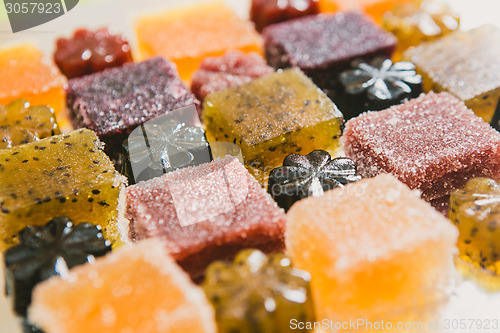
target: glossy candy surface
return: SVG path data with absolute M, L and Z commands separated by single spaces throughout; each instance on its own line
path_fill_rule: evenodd
M 251 0 L 250 19 L 255 23 L 257 31 L 261 32 L 263 28 L 269 25 L 285 21 L 319 13 L 319 0 L 284 0 L 286 1 L 278 0 Z
M 457 230 L 450 222 L 419 197 L 419 192 L 409 190 L 406 186 L 390 175 L 384 174 L 350 184 L 343 188 L 334 189 L 319 197 L 309 197 L 295 203 L 287 213 L 286 243 L 288 252 L 295 266 L 312 274 L 311 284 L 317 317 L 341 322 L 363 318 L 372 322 L 381 318 L 395 327 L 396 323 L 411 320 L 424 320 L 424 314 L 434 312 L 434 306 L 446 298 L 446 288 L 453 273 L 452 257 L 456 252 Z M 377 332 L 375 328 L 366 331 Z
M 335 151 L 338 147 L 338 139 L 340 135 L 340 127 L 343 121 L 342 115 L 332 101 L 298 69 L 287 69 L 255 80 L 249 83 L 217 92 L 206 97 L 204 104 L 204 117 L 209 141 L 222 141 L 233 142 L 240 145 L 245 163 L 250 172 L 265 186 L 269 171 L 281 165 L 284 158 L 291 153 L 309 152 L 316 149 Z
M 102 145 L 91 130 L 81 129 L 62 135 L 55 136 L 32 143 L 21 145 L 13 148 L 0 150 L 0 239 L 0 249 L 4 250 L 17 242 L 17 232 L 29 225 L 40 225 L 55 217 L 66 216 L 76 224 L 89 221 L 102 227 L 107 239 L 113 241 L 117 239 L 118 233 L 116 222 L 118 198 L 125 181 L 124 177 L 116 172 L 111 162 L 102 150 Z
M 350 12 L 331 15 L 320 14 L 306 17 L 269 26 L 263 32 L 267 62 L 275 68 L 298 67 L 316 83 L 334 101 L 340 72 L 349 68 L 352 62 L 359 58 L 365 61 L 369 61 L 378 56 L 390 58 L 396 46 L 397 41 L 394 35 L 385 31 L 373 23 L 370 19 L 359 13 Z
M 460 252 L 460 258 L 482 269 L 489 271 L 500 279 L 500 186 L 495 180 L 487 178 L 473 178 L 468 181 L 463 189 L 452 192 L 450 199 L 450 206 L 449 217 L 456 225 L 460 231 L 460 235 L 458 245 Z
M 407 99 L 418 97 L 422 92 L 422 80 L 421 76 L 416 74 L 415 65 L 409 62 L 401 62 L 393 63 L 390 59 L 378 58 L 369 64 L 361 62 L 355 62 L 352 69 L 345 70 L 340 76 L 340 80 L 342 87 L 342 93 L 336 101 L 346 120 L 357 116 L 364 111 L 373 110 L 382 110 L 399 103 Z
M 279 206 L 287 210 L 297 201 L 309 196 L 321 196 L 325 191 L 333 189 L 361 179 L 361 176 L 357 174 L 355 162 L 347 158 L 338 158 L 332 159 L 328 152 L 321 150 L 316 150 L 306 155 L 290 154 L 283 160 L 283 165 L 272 170 L 269 177 L 268 191 Z
M 238 253 L 233 263 L 225 262 L 214 262 L 208 267 L 203 287 L 209 300 L 215 308 L 217 324 L 219 333 L 250 333 L 257 332 L 264 333 L 309 332 L 309 330 L 295 330 L 290 327 L 290 321 L 294 319 L 305 322 L 314 320 L 314 310 L 311 292 L 309 285 L 310 275 L 306 272 L 293 268 L 290 259 L 280 253 L 273 254 L 268 256 L 257 250 L 247 249 Z
M 39 283 L 55 275 L 66 274 L 68 269 L 93 260 L 93 257 L 102 256 L 111 250 L 111 243 L 104 238 L 101 228 L 89 223 L 84 223 L 74 226 L 70 219 L 63 217 L 53 219 L 43 226 L 29 226 L 19 232 L 19 244 L 7 250 L 5 254 L 6 276 L 6 285 L 7 293 L 12 299 L 16 312 L 21 315 L 26 315 L 27 308 L 30 303 L 32 289 Z
M 25 100 L 17 100 L 5 105 L 0 105 L 0 149 L 10 148 L 22 144 L 39 141 L 39 140 L 53 135 L 60 134 L 60 130 L 56 121 L 54 111 L 48 107 L 39 105 L 37 106 L 32 106 Z
M 121 36 L 111 34 L 107 28 L 102 28 L 95 31 L 91 31 L 84 29 L 80 29 L 76 30 L 71 38 L 62 38 L 58 39 L 54 58 L 55 62 L 63 74 L 69 78 L 79 77 L 101 71 L 107 68 L 119 66 L 132 60 L 129 43 Z
M 96 259 L 95 263 L 82 265 L 71 269 L 66 278 L 54 277 L 38 285 L 33 291 L 32 304 L 29 311 L 29 320 L 46 332 L 69 332 L 73 333 L 112 332 L 185 333 L 189 332 L 206 333 L 215 333 L 216 329 L 213 311 L 201 289 L 192 283 L 189 278 L 162 249 L 163 244 L 160 240 L 143 241 L 135 245 L 122 246 L 106 256 Z
M 383 17 L 383 27 L 395 35 L 398 39 L 398 45 L 394 57 L 395 60 L 399 60 L 405 50 L 412 46 L 416 46 L 424 42 L 433 40 L 443 36 L 459 29 L 460 24 L 460 20 L 457 14 L 453 11 L 449 5 L 440 0 L 423 0 L 421 1 L 415 1 L 407 2 L 395 5 L 393 9 L 385 13 Z
M 93 130 L 105 144 L 105 151 L 113 161 L 117 160 L 120 152 L 122 143 L 130 132 L 139 125 L 150 119 L 164 114 L 172 110 L 192 104 L 198 105 L 199 103 L 194 96 L 186 87 L 179 78 L 174 64 L 163 58 L 159 57 L 138 63 L 130 63 L 98 73 L 70 80 L 68 91 L 68 106 L 71 111 L 72 122 L 75 128 L 86 127 Z
M 255 53 L 244 54 L 240 51 L 232 51 L 226 53 L 220 57 L 209 57 L 204 59 L 199 68 L 193 75 L 191 89 L 198 99 L 201 101 L 209 94 L 229 87 L 243 84 L 273 72 L 272 68 L 266 64 L 265 60 L 259 55 Z
M 465 105 L 474 111 L 477 116 L 483 118 L 486 122 L 490 122 L 500 98 L 500 48 L 500 28 L 492 25 L 485 25 L 468 31 L 457 31 L 434 41 L 428 42 L 407 51 L 404 55 L 417 66 L 418 73 L 422 75 L 424 82 L 424 90 L 443 91 L 449 92 L 463 101 Z
M 189 81 L 193 73 L 197 69 L 204 58 L 210 56 L 220 56 L 229 50 L 239 50 L 245 53 L 254 52 L 262 53 L 262 40 L 250 22 L 240 19 L 223 1 L 210 1 L 205 3 L 182 7 L 162 13 L 142 17 L 136 21 L 135 29 L 137 37 L 140 57 L 144 59 L 156 56 L 164 56 L 176 64 L 181 78 L 185 81 Z

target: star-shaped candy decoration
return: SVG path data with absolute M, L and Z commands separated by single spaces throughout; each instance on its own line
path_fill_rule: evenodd
M 284 159 L 283 166 L 273 169 L 269 176 L 268 191 L 273 197 L 280 207 L 287 211 L 294 202 L 309 196 L 321 196 L 325 191 L 346 185 L 346 184 L 360 180 L 361 176 L 357 174 L 356 164 L 348 158 L 343 157 L 332 159 L 328 152 L 321 150 L 316 150 L 306 155 L 291 154 Z
M 361 113 L 368 110 L 381 110 L 402 102 L 403 100 L 418 97 L 422 92 L 422 77 L 416 73 L 415 64 L 408 62 L 400 62 L 394 63 L 389 59 L 377 58 L 370 64 L 358 61 L 353 64 L 353 68 L 345 71 L 340 75 L 340 80 L 343 91 L 339 99 L 335 101 L 338 104 L 346 120 L 357 116 Z
M 209 162 L 213 159 L 203 128 L 192 118 L 197 116 L 196 108 L 191 111 L 181 113 L 168 113 L 143 124 L 134 130 L 123 144 L 122 163 L 122 173 L 128 177 L 130 184 L 160 176 L 177 169 Z
M 88 262 L 92 262 L 94 258 L 104 255 L 111 250 L 111 243 L 105 239 L 100 227 L 89 223 L 82 223 L 75 226 L 69 218 L 59 217 L 51 220 L 44 226 L 28 226 L 19 232 L 19 244 L 8 249 L 5 254 L 6 280 L 7 293 L 12 299 L 15 311 L 22 316 L 26 315 L 26 310 L 31 301 L 31 293 L 36 284 L 47 279 L 52 276 L 57 275 L 64 276 L 70 268 Z

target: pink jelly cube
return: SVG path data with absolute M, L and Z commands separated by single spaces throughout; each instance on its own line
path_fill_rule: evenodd
M 178 170 L 126 188 L 126 211 L 122 222 L 123 234 L 128 234 L 128 240 L 134 241 L 152 237 L 159 237 L 166 240 L 166 249 L 194 279 L 202 276 L 205 266 L 214 260 L 229 258 L 242 248 L 253 247 L 268 252 L 284 249 L 284 239 L 285 217 L 283 210 L 279 208 L 271 197 L 234 157 L 227 157 L 213 162 Z
M 434 200 L 445 197 L 453 190 L 463 187 L 469 178 L 482 176 L 497 179 L 500 175 L 500 134 L 478 117 L 457 98 L 447 93 L 431 93 L 382 111 L 365 113 L 347 122 L 344 133 L 343 142 L 346 155 L 357 163 L 359 173 L 366 177 L 371 177 L 383 172 L 391 173 L 411 188 L 421 190 L 423 199 Z

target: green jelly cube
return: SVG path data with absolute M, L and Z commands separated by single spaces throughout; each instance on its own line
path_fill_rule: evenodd
M 20 230 L 29 225 L 43 225 L 54 217 L 65 216 L 71 219 L 76 223 L 87 222 L 100 225 L 109 241 L 118 239 L 117 208 L 119 195 L 125 183 L 125 178 L 116 172 L 112 163 L 102 150 L 102 145 L 94 133 L 86 129 L 80 129 L 64 135 L 59 135 L 11 148 L 0 150 L 0 250 L 2 251 L 17 243 L 16 236 Z
M 500 97 L 500 28 L 490 25 L 484 25 L 480 27 L 466 32 L 458 31 L 432 42 L 425 43 L 406 52 L 404 56 L 417 65 L 417 71 L 424 77 L 424 91 L 446 91 L 459 98 L 480 117 L 486 121 L 490 122 Z
M 270 171 L 281 164 L 286 156 L 292 153 L 306 154 L 317 149 L 327 150 L 333 153 L 337 150 L 343 122 L 343 116 L 334 103 L 308 78 L 299 69 L 286 69 L 255 80 L 249 83 L 210 94 L 206 97 L 203 108 L 208 140 L 232 142 L 240 146 L 246 167 L 264 186 Z

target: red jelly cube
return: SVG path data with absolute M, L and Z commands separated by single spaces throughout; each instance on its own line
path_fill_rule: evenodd
M 80 29 L 75 32 L 72 38 L 61 38 L 57 40 L 57 44 L 54 59 L 61 72 L 69 78 L 79 77 L 101 71 L 107 68 L 119 66 L 132 60 L 129 43 L 121 36 L 111 34 L 106 27 L 95 31 L 89 31 L 85 29 Z
M 250 12 L 250 19 L 256 24 L 256 29 L 260 32 L 265 27 L 271 24 L 277 23 L 297 18 L 308 15 L 319 14 L 319 0 L 252 0 Z

